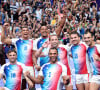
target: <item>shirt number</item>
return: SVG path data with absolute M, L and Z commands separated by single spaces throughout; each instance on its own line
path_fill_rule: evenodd
M 11 78 L 15 78 L 16 77 L 16 73 L 11 73 Z

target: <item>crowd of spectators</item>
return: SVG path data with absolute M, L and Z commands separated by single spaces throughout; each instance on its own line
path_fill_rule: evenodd
M 97 41 L 97 43 L 100 43 L 99 41 L 100 39 L 100 6 L 97 10 L 98 5 L 96 2 L 96 0 L 1 0 L 0 13 L 0 36 L 1 34 L 1 28 L 7 21 L 9 24 L 9 25 L 6 29 L 6 37 L 10 38 L 14 38 L 16 37 L 20 38 L 21 36 L 21 27 L 27 25 L 30 33 L 29 37 L 34 39 L 32 40 L 34 40 L 42 35 L 40 35 L 40 30 L 41 24 L 42 22 L 46 22 L 46 24 L 48 27 L 48 31 L 52 34 L 59 25 L 59 23 L 63 16 L 63 7 L 66 6 L 66 21 L 64 25 L 61 33 L 59 39 L 61 42 L 62 43 L 66 45 L 68 42 L 69 44 L 69 34 L 73 31 L 77 31 L 80 35 L 81 40 L 84 34 L 87 29 L 91 32 L 93 33 L 95 41 Z M 0 61 L 1 65 L 5 63 L 3 59 L 7 59 L 6 54 L 7 53 L 9 49 L 13 49 L 15 47 L 12 45 L 3 45 L 1 41 L 0 42 Z M 4 50 L 1 49 L 3 48 Z
M 67 15 L 65 24 L 63 27 L 62 33 L 61 36 L 62 39 L 68 35 L 64 35 L 67 34 L 68 34 L 72 31 L 76 31 L 75 30 L 80 33 L 81 39 L 86 29 L 90 29 L 91 32 L 96 36 L 95 39 L 97 39 L 99 38 L 100 24 L 100 7 L 97 11 L 97 5 L 95 0 L 59 0 L 60 1 L 56 0 L 5 0 L 1 2 L 0 17 L 0 28 L 5 22 L 9 22 L 10 25 L 6 33 L 7 36 L 14 37 L 21 37 L 20 32 L 21 32 L 21 28 L 23 25 L 27 25 L 30 31 L 30 38 L 34 38 L 34 39 L 39 37 L 40 36 L 39 32 L 40 26 L 41 28 L 41 24 L 44 20 L 47 23 L 48 29 L 52 33 L 59 24 L 59 20 L 60 21 L 62 16 L 63 16 L 62 12 L 63 10 L 63 6 L 66 5 L 66 13 Z

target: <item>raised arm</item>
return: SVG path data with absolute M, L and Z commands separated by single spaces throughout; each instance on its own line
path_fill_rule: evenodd
M 5 33 L 6 33 L 5 30 L 8 29 L 9 25 L 9 23 L 5 23 L 2 28 L 1 39 L 2 42 L 6 44 L 11 44 L 12 42 L 13 41 L 9 38 L 6 38 Z
M 39 48 L 37 52 L 35 54 L 36 58 L 41 57 L 45 57 L 44 53 L 42 51 L 43 49 L 48 47 L 49 43 L 48 41 L 44 43 L 41 48 Z
M 55 31 L 58 37 L 59 35 L 60 37 L 60 34 L 65 23 L 66 19 L 66 7 L 64 7 L 63 10 L 63 16 L 60 22 L 59 21 L 59 25 L 55 30 Z
M 38 71 L 39 71 L 41 67 L 37 65 L 37 61 L 38 57 L 42 57 L 45 56 L 43 52 L 41 51 L 48 46 L 48 42 L 46 42 L 41 46 L 43 47 L 41 47 L 36 51 L 33 50 L 34 54 L 33 52 L 33 59 L 34 65 L 37 70 Z

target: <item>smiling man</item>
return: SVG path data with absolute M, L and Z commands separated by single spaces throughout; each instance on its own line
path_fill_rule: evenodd
M 21 33 L 22 37 L 20 38 L 15 38 L 9 39 L 11 38 L 6 38 L 5 33 L 6 28 L 5 27 L 6 25 L 9 26 L 9 23 L 5 23 L 2 29 L 1 39 L 3 43 L 8 44 L 12 44 L 16 46 L 17 51 L 18 55 L 17 53 L 18 58 L 17 56 L 17 61 L 26 65 L 27 68 L 25 69 L 29 70 L 31 75 L 34 76 L 33 61 L 32 56 L 34 56 L 33 53 L 33 40 L 31 39 L 29 39 L 29 31 L 27 27 L 25 26 L 26 27 L 22 27 L 22 29 Z M 23 86 L 25 86 L 25 83 L 23 83 Z M 22 87 L 23 89 L 26 87 Z
M 84 42 L 80 41 L 80 37 L 78 33 L 76 32 L 72 32 L 70 36 L 70 40 L 72 44 L 71 48 L 70 52 L 71 50 L 71 53 L 74 65 L 75 69 L 76 81 L 76 86 L 78 90 L 88 90 L 89 88 L 89 84 L 88 81 L 89 83 L 88 79 L 89 81 L 88 73 L 90 73 L 90 68 L 87 56 L 86 49 L 87 51 L 87 46 Z
M 28 74 L 30 73 L 27 73 L 27 76 L 34 82 L 38 84 L 41 84 L 41 89 L 44 90 L 61 90 L 61 83 L 60 85 L 61 77 L 63 79 L 63 83 L 66 84 L 68 83 L 69 77 L 67 77 L 67 69 L 65 65 L 64 65 L 60 62 L 58 62 L 57 58 L 58 54 L 58 50 L 55 48 L 50 48 L 49 53 L 50 62 L 45 64 L 42 66 L 40 71 L 37 77 L 38 78 L 33 78 L 33 77 Z
M 21 90 L 21 78 L 23 73 L 25 75 L 26 69 L 25 65 L 16 61 L 17 57 L 17 52 L 14 50 L 10 50 L 7 55 L 8 59 L 9 59 L 9 63 L 4 64 L 1 68 L 0 71 L 0 80 L 3 76 L 4 74 L 6 78 L 6 80 L 5 87 L 0 88 L 0 90 Z M 25 77 L 30 87 L 33 87 L 33 85 L 31 81 L 25 76 Z
M 88 31 L 86 31 L 84 35 L 84 40 L 89 47 L 88 47 L 87 51 L 89 59 L 89 60 L 91 63 L 91 64 L 93 71 L 92 76 L 90 80 L 90 85 L 89 90 L 98 90 L 100 87 L 100 45 L 95 43 L 94 38 L 92 34 L 93 33 L 91 33 Z
M 42 63 L 42 66 L 47 63 L 49 63 L 50 59 L 49 58 L 49 49 L 52 48 L 57 48 L 58 52 L 58 56 L 57 60 L 66 66 L 67 70 L 67 74 L 70 78 L 70 82 L 69 85 L 66 85 L 66 90 L 72 90 L 73 86 L 72 79 L 71 70 L 70 66 L 71 68 L 70 63 L 68 59 L 70 59 L 68 57 L 68 53 L 69 47 L 67 47 L 64 45 L 60 44 L 58 39 L 57 35 L 53 34 L 54 35 L 50 35 L 49 38 L 49 42 L 45 42 L 42 46 L 35 54 L 36 58 L 41 57 L 39 56 L 48 57 L 47 59 L 42 61 L 41 63 L 40 61 L 40 66 Z M 43 48 L 45 50 L 46 51 L 42 52 Z M 62 88 L 64 86 L 62 82 Z

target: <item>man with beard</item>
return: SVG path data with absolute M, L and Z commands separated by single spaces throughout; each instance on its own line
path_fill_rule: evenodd
M 67 87 L 66 85 L 66 90 L 72 90 L 73 86 L 72 88 L 73 82 L 72 84 L 71 70 L 70 64 L 68 56 L 68 52 L 69 48 L 67 47 L 66 49 L 66 46 L 61 44 L 59 44 L 59 41 L 57 35 L 53 34 L 55 35 L 50 35 L 49 42 L 48 41 L 43 44 L 41 48 L 37 51 L 35 55 L 37 59 L 39 56 L 47 57 L 46 61 L 45 59 L 41 62 L 44 64 L 48 63 L 50 60 L 48 56 L 49 50 L 51 48 L 57 48 L 58 52 L 58 58 L 57 58 L 59 62 L 60 62 L 66 66 L 67 70 L 67 74 L 70 78 L 70 83 Z M 41 51 L 44 49 L 44 52 Z
M 33 61 L 32 56 L 34 56 L 33 53 L 33 40 L 31 39 L 29 39 L 29 31 L 27 27 L 26 26 L 22 27 L 22 29 L 21 33 L 22 37 L 20 38 L 15 38 L 9 39 L 11 38 L 6 38 L 6 35 L 5 34 L 8 27 L 9 29 L 9 23 L 5 23 L 3 27 L 2 26 L 2 31 L 1 38 L 2 42 L 6 44 L 12 44 L 16 46 L 17 54 L 18 58 L 17 56 L 17 61 L 26 65 L 27 68 L 25 69 L 29 70 L 31 75 L 34 76 L 34 74 Z M 26 81 L 24 78 L 22 81 L 22 90 L 26 88 L 25 85 L 26 87 Z
M 45 64 L 42 66 L 38 76 L 36 77 L 38 78 L 33 78 L 33 77 L 28 74 L 30 73 L 27 73 L 27 76 L 34 82 L 38 84 L 41 84 L 41 89 L 44 90 L 61 90 L 60 83 L 60 79 L 62 78 L 63 79 L 63 83 L 66 84 L 68 84 L 68 81 L 66 81 L 70 79 L 67 77 L 67 69 L 65 65 L 64 65 L 60 62 L 58 62 L 57 58 L 58 54 L 58 50 L 55 48 L 50 48 L 49 50 L 49 54 L 50 62 Z
M 39 37 L 39 38 L 35 40 L 33 48 L 35 52 L 36 51 L 42 46 L 44 42 L 48 41 L 49 37 L 49 34 L 48 27 L 47 27 L 45 22 L 44 21 L 41 25 L 40 31 L 41 37 Z M 55 33 L 57 34 L 58 37 L 60 34 L 66 19 L 66 15 L 65 14 L 60 22 L 60 25 L 55 29 Z M 47 60 L 45 59 L 48 57 L 40 57 L 39 61 L 40 60 L 41 63 L 43 59 Z M 37 63 L 35 66 L 38 71 L 39 67 L 38 68 Z M 43 64 L 40 64 L 41 67 Z M 44 52 L 44 51 L 45 50 L 41 51 Z
M 87 51 L 86 53 L 87 47 L 87 45 L 83 42 L 80 41 L 80 37 L 78 33 L 75 31 L 73 32 L 72 32 L 70 36 L 70 40 L 72 44 L 70 51 L 71 51 L 71 55 L 73 60 L 75 70 L 76 82 L 76 86 L 78 90 L 88 90 L 89 88 L 89 82 L 88 84 L 89 80 L 88 82 L 89 78 L 88 75 L 90 72 L 90 68 L 87 56 Z
M 100 45 L 99 44 L 95 44 L 94 38 L 92 34 L 93 33 L 91 33 L 88 31 L 86 31 L 84 35 L 84 40 L 89 47 L 88 47 L 87 51 L 89 59 L 90 62 L 93 70 L 92 76 L 90 80 L 90 85 L 89 90 L 98 90 L 100 87 Z
M 24 64 L 17 62 L 17 52 L 14 50 L 9 50 L 7 54 L 7 56 L 9 60 L 9 62 L 3 65 L 0 70 L 0 80 L 3 76 L 4 74 L 6 78 L 6 80 L 5 87 L 1 87 L 0 90 L 21 90 L 21 79 L 23 73 L 24 75 L 24 76 L 28 83 L 31 89 L 32 86 L 33 88 L 33 84 L 30 79 L 29 80 L 27 76 L 25 76 L 26 68 Z
M 44 42 L 48 41 L 49 37 L 49 32 L 46 22 L 42 22 L 40 29 L 40 31 L 41 37 L 35 40 L 33 48 L 35 52 L 42 46 Z M 63 9 L 63 15 L 62 19 L 59 23 L 58 27 L 55 29 L 54 34 L 55 32 L 57 36 L 60 36 L 61 31 L 65 23 L 66 19 L 66 6 L 64 6 Z M 41 57 L 37 60 L 41 62 L 42 62 L 43 59 L 47 60 L 45 59 L 48 57 Z M 38 67 L 37 62 L 33 62 L 35 63 L 35 67 L 38 71 L 40 68 L 41 67 Z M 41 66 L 44 64 L 39 64 L 39 66 Z M 44 52 L 44 51 L 45 50 L 41 51 Z
M 40 29 L 40 31 L 41 37 L 35 40 L 33 48 L 35 52 L 38 51 L 39 47 L 40 49 L 41 47 L 42 46 L 44 42 L 48 41 L 49 37 L 49 31 L 47 26 L 45 22 L 42 22 Z M 58 37 L 59 36 L 60 36 L 61 31 L 65 23 L 66 19 L 66 9 L 63 9 L 63 15 L 62 19 L 59 23 L 58 27 L 56 28 L 54 33 L 56 33 Z M 37 71 L 39 71 L 41 66 L 45 63 L 44 61 L 48 62 L 47 59 L 48 61 L 48 57 L 46 56 L 44 57 L 40 56 L 42 57 L 38 58 L 38 60 L 35 60 L 35 57 L 34 60 L 35 61 L 37 62 L 34 62 L 35 66 L 36 69 L 36 73 L 35 73 L 37 77 L 38 72 Z M 41 51 L 43 52 L 47 51 L 46 50 L 46 48 Z M 38 88 L 39 88 L 39 86 L 35 86 Z M 65 7 L 64 6 L 64 8 L 65 8 Z

